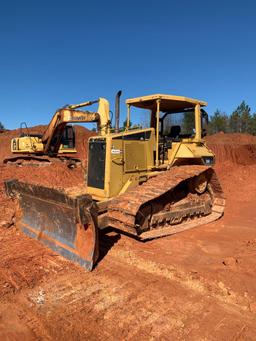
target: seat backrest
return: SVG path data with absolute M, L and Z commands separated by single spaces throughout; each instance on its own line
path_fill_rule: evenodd
M 175 126 L 171 126 L 170 133 L 169 132 L 168 137 L 175 138 L 177 138 L 179 135 L 181 131 L 181 127 L 178 125 L 173 125 Z

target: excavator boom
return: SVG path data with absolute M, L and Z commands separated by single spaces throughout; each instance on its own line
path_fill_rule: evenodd
M 67 123 L 89 123 L 96 122 L 99 134 L 102 135 L 106 133 L 105 129 L 110 127 L 109 110 L 109 104 L 107 100 L 103 98 L 99 98 L 98 100 L 94 101 L 89 101 L 74 105 L 70 105 L 64 108 L 57 110 L 42 137 L 42 142 L 44 146 L 44 154 L 57 155 L 61 142 L 61 138 L 63 134 L 65 127 Z M 82 107 L 94 104 L 95 103 L 99 103 L 98 111 L 94 112 L 78 110 L 77 109 Z
M 96 112 L 92 112 L 65 108 L 57 111 L 54 116 L 47 129 L 42 137 L 42 141 L 44 145 L 44 154 L 57 155 L 61 144 L 61 140 L 66 124 L 71 122 L 74 123 L 80 122 L 78 123 L 99 122 L 100 120 L 100 115 Z

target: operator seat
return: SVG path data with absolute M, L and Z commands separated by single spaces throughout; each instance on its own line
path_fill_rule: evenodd
M 181 127 L 178 125 L 173 125 L 172 127 L 171 125 L 170 133 L 169 131 L 168 137 L 172 139 L 176 139 L 178 138 L 181 131 Z

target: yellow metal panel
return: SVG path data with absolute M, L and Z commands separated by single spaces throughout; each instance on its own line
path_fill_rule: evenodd
M 14 153 L 32 153 L 39 152 L 43 151 L 43 145 L 41 141 L 42 140 L 37 137 L 35 137 L 23 136 L 25 137 L 21 137 L 12 139 L 11 144 L 11 151 Z
M 123 147 L 123 143 L 122 139 L 118 139 L 120 140 L 111 140 L 110 144 L 111 148 L 110 153 L 110 165 L 109 186 L 109 197 L 112 197 L 118 195 L 120 191 L 123 186 L 123 166 L 124 162 Z
M 87 186 L 87 193 L 92 195 L 92 196 L 94 200 L 102 200 L 106 198 L 107 197 L 106 192 L 107 191 L 103 190 L 92 187 Z
M 125 172 L 128 172 L 142 170 L 146 170 L 147 168 L 147 162 L 146 155 L 145 142 L 143 141 L 124 141 L 124 168 Z
M 195 143 L 197 142 L 191 143 L 186 143 L 180 142 L 182 143 L 173 143 L 172 145 L 172 149 L 168 151 L 168 160 L 171 165 L 178 159 L 202 159 L 200 158 L 205 157 L 209 156 L 213 157 L 215 155 L 202 143 Z

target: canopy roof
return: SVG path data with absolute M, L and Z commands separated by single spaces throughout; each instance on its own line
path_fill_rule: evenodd
M 195 107 L 195 105 L 200 104 L 200 106 L 206 106 L 207 102 L 195 99 L 187 98 L 187 97 L 171 95 L 159 94 L 152 94 L 154 95 L 150 95 L 129 99 L 126 100 L 126 103 L 135 107 L 153 110 L 157 109 L 156 108 L 156 106 L 157 100 L 161 100 L 160 103 L 160 111 L 164 112 L 178 110 L 187 109 Z

